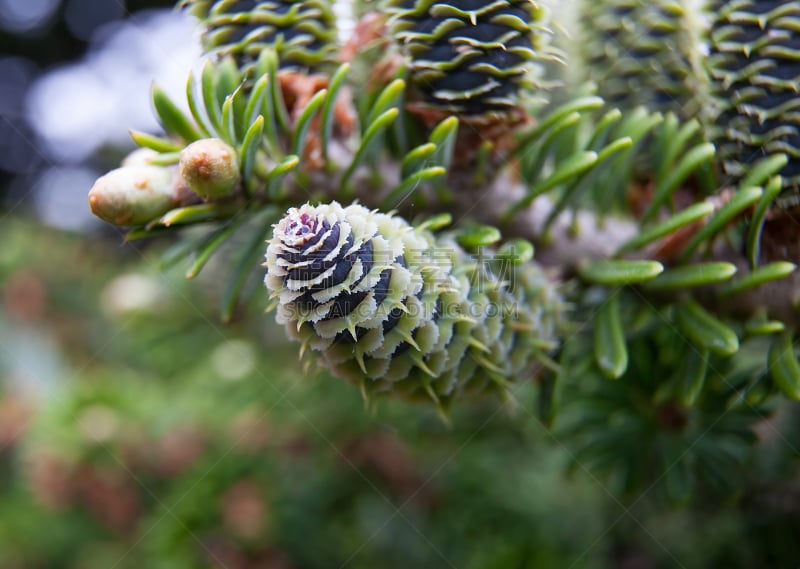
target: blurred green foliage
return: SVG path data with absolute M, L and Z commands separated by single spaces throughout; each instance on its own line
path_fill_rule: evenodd
M 4 378 L 0 420 L 0 568 L 50 568 L 350 568 L 461 567 L 465 568 L 634 567 L 790 567 L 798 558 L 800 494 L 798 483 L 800 421 L 789 403 L 758 425 L 755 461 L 731 474 L 740 484 L 740 502 L 728 504 L 702 492 L 687 509 L 664 506 L 665 477 L 635 494 L 609 483 L 585 452 L 585 442 L 559 430 L 548 431 L 536 420 L 534 390 L 530 385 L 517 391 L 516 409 L 492 401 L 457 408 L 449 428 L 430 410 L 386 400 L 376 413 L 365 412 L 357 391 L 320 373 L 303 373 L 281 330 L 268 319 L 247 319 L 222 328 L 215 318 L 215 272 L 211 265 L 198 283 L 185 283 L 182 267 L 159 271 L 162 244 L 120 248 L 117 239 L 59 233 L 20 219 L 6 219 L 0 229 L 0 282 L 4 283 L 0 321 L 0 372 Z M 606 391 L 591 397 L 637 397 L 630 376 L 590 382 Z M 642 463 L 655 467 L 649 449 L 633 444 L 628 447 Z M 649 366 L 645 348 L 632 355 L 632 370 Z M 563 388 L 580 390 L 587 376 L 575 375 Z M 251 303 L 263 303 L 265 295 L 255 294 Z

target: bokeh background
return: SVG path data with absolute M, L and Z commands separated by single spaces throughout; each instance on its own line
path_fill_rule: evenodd
M 605 568 L 800 567 L 800 481 L 797 451 L 800 441 L 797 413 L 781 413 L 779 428 L 764 428 L 756 462 L 732 498 L 696 496 L 690 504 L 666 504 L 658 483 L 632 496 L 580 464 L 568 437 L 547 429 L 536 419 L 534 393 L 521 390 L 515 412 L 494 401 L 460 407 L 449 427 L 429 410 L 390 402 L 366 411 L 357 390 L 324 376 L 310 375 L 296 362 L 296 349 L 262 311 L 266 303 L 256 271 L 249 286 L 256 292 L 233 324 L 222 326 L 217 315 L 218 281 L 213 264 L 193 283 L 182 278 L 187 267 L 168 263 L 170 242 L 123 244 L 123 234 L 91 217 L 85 195 L 96 177 L 112 167 L 132 148 L 127 129 L 157 131 L 147 95 L 153 80 L 180 101 L 187 73 L 200 53 L 192 21 L 172 9 L 172 0 L 0 0 L 0 491 L 0 569 L 376 568 Z

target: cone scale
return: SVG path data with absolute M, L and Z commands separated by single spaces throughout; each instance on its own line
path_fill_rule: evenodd
M 543 10 L 537 3 L 525 0 L 438 2 L 433 0 L 391 1 L 392 33 L 408 60 L 409 75 L 418 99 L 432 108 L 470 115 L 506 111 L 518 105 L 518 93 L 531 69 L 531 61 L 541 56 L 541 39 L 549 33 L 542 24 Z
M 598 84 L 598 94 L 612 104 L 626 111 L 642 105 L 652 111 L 666 112 L 671 111 L 685 119 L 693 118 L 706 104 L 707 81 L 702 70 L 702 57 L 705 52 L 704 41 L 705 17 L 692 0 L 581 0 L 582 39 L 580 46 L 588 76 Z
M 276 49 L 282 68 L 301 71 L 316 71 L 322 66 L 333 61 L 336 50 L 336 31 L 334 14 L 330 0 L 305 0 L 297 2 L 278 0 L 184 0 L 182 5 L 201 20 L 204 29 L 202 39 L 205 50 L 218 56 L 233 55 L 241 70 L 246 72 L 255 65 L 263 49 Z
M 781 172 L 785 185 L 796 193 L 800 185 L 800 43 L 800 0 L 732 0 L 727 2 L 715 2 L 716 14 L 711 37 L 710 69 L 714 82 L 714 93 L 717 113 L 715 138 L 724 160 L 724 172 L 734 181 L 741 179 L 757 161 L 770 154 L 785 153 L 790 159 Z
M 463 251 L 454 240 L 413 227 L 399 217 L 371 211 L 357 204 L 345 207 L 335 203 L 291 209 L 275 227 L 267 251 L 267 288 L 278 301 L 277 321 L 285 325 L 289 336 L 303 343 L 303 351 L 312 351 L 333 375 L 361 386 L 366 395 L 387 394 L 413 400 L 429 401 L 443 408 L 460 396 L 496 392 L 504 395 L 511 382 L 534 377 L 544 352 L 555 346 L 556 323 L 563 304 L 554 287 L 534 263 L 517 266 L 510 285 L 481 262 Z

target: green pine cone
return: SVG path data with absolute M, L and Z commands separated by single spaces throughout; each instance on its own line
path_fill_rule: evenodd
M 652 111 L 673 112 L 679 117 L 690 118 L 697 114 L 705 100 L 707 81 L 700 62 L 703 55 L 703 17 L 691 0 L 582 0 L 581 19 L 583 34 L 581 49 L 589 77 L 598 84 L 598 94 L 612 104 L 624 110 L 642 105 Z
M 530 62 L 542 56 L 544 39 L 549 33 L 542 23 L 544 16 L 543 9 L 531 0 L 517 0 L 442 2 L 431 0 L 394 0 L 390 5 L 393 16 L 391 30 L 409 60 L 409 75 L 421 101 L 436 109 L 471 115 L 508 110 L 519 105 L 518 93 L 532 67 Z
M 414 400 L 431 401 L 443 408 L 461 395 L 505 394 L 509 382 L 534 377 L 538 358 L 557 345 L 557 325 L 564 307 L 560 295 L 538 267 L 530 262 L 515 267 L 512 274 L 497 275 L 486 263 L 467 254 L 450 236 L 437 238 L 427 230 L 414 228 L 400 218 L 353 205 L 344 208 L 336 203 L 291 209 L 276 226 L 267 250 L 267 288 L 279 301 L 277 322 L 285 324 L 289 335 L 320 354 L 324 366 L 336 376 L 361 386 L 366 394 L 388 394 Z
M 788 186 L 797 189 L 800 185 L 800 55 L 800 0 L 733 0 L 719 3 L 711 39 L 710 70 L 714 80 L 713 93 L 717 110 L 715 137 L 722 154 L 725 172 L 736 181 L 745 175 L 753 163 L 769 154 L 786 153 L 790 160 L 781 172 Z
M 280 0 L 265 1 L 253 0 L 183 0 L 182 5 L 201 20 L 204 29 L 203 44 L 206 51 L 222 56 L 231 55 L 235 58 L 241 70 L 247 72 L 254 66 L 263 50 L 269 48 L 276 49 L 282 69 L 315 71 L 334 61 L 336 53 L 336 23 L 330 0 L 306 0 L 295 2 Z

